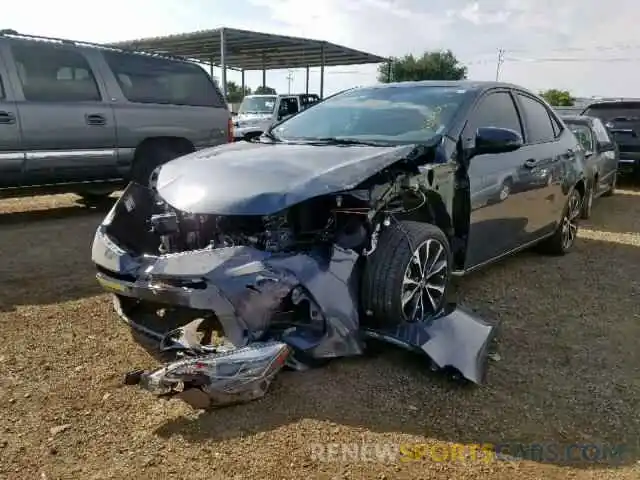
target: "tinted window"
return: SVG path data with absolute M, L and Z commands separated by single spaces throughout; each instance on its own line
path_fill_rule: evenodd
M 359 88 L 340 93 L 324 100 L 284 122 L 274 130 L 275 135 L 287 139 L 308 139 L 334 137 L 345 139 L 364 140 L 397 143 L 411 143 L 427 141 L 446 129 L 465 97 L 466 91 L 455 87 L 421 86 L 387 86 L 381 87 Z
M 522 128 L 519 116 L 512 98 L 510 94 L 506 92 L 496 92 L 483 97 L 473 113 L 467 128 L 469 137 L 474 137 L 478 128 L 483 127 L 494 127 L 510 129 L 522 134 Z
M 87 61 L 80 52 L 45 44 L 15 44 L 11 48 L 17 66 L 18 74 L 26 101 L 49 102 L 72 102 L 101 101 L 101 96 L 95 78 Z
M 526 137 L 527 143 L 536 143 L 552 141 L 556 137 L 549 112 L 546 106 L 540 102 L 530 97 L 523 95 L 518 95 L 523 108 L 527 126 Z
M 559 120 L 552 114 L 550 114 L 555 139 L 556 138 L 562 133 L 563 127 Z
M 214 107 L 224 107 L 224 103 L 221 95 L 208 75 L 203 69 L 196 65 L 184 62 L 140 55 L 115 52 L 105 52 L 104 56 L 109 66 L 113 72 L 126 98 L 131 102 Z
M 312 105 L 318 102 L 319 98 L 318 96 L 314 95 L 304 95 L 300 97 L 301 107 L 301 109 L 307 108 Z
M 292 115 L 298 112 L 299 108 L 298 107 L 298 103 L 296 98 L 282 98 L 279 108 L 279 115 L 284 116 L 288 115 Z

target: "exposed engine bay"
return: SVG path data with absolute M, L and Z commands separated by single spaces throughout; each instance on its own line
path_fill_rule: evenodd
M 179 352 L 182 356 L 152 372 L 132 372 L 126 379 L 164 397 L 176 394 L 196 408 L 211 408 L 250 400 L 264 395 L 273 377 L 285 365 L 299 371 L 335 358 L 363 354 L 368 340 L 377 339 L 427 356 L 432 369 L 452 369 L 467 380 L 480 383 L 484 376 L 488 347 L 495 329 L 469 312 L 449 306 L 443 293 L 437 309 L 428 315 L 421 313 L 419 322 L 390 317 L 383 325 L 373 321 L 381 316 L 363 303 L 363 295 L 373 296 L 371 283 L 390 281 L 392 274 L 372 276 L 370 264 L 402 266 L 412 261 L 412 234 L 402 227 L 420 224 L 437 226 L 442 244 L 450 244 L 454 258 L 458 226 L 452 213 L 455 187 L 454 167 L 448 163 L 420 165 L 389 159 L 384 169 L 359 168 L 362 180 L 338 188 L 340 181 L 325 187 L 314 179 L 306 197 L 274 212 L 253 212 L 240 201 L 235 203 L 240 214 L 193 213 L 170 205 L 161 191 L 131 183 L 96 232 L 92 252 L 99 282 L 114 295 L 116 312 L 135 330 L 157 340 L 165 351 Z M 151 304 L 151 311 L 195 311 L 197 318 L 170 331 L 145 326 L 140 313 Z M 218 324 L 224 338 L 224 346 L 194 339 L 193 324 L 200 324 L 205 317 Z M 403 257 L 390 257 L 376 252 L 388 231 L 393 231 L 404 246 Z M 401 159 L 414 150 L 403 147 L 397 155 Z M 448 263 L 443 279 L 446 283 L 452 265 Z M 259 203 L 257 194 L 245 203 Z M 154 322 L 166 326 L 165 317 Z M 362 285 L 366 276 L 369 286 Z

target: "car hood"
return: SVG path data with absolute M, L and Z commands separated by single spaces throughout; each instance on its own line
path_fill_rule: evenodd
M 188 213 L 232 215 L 268 215 L 278 212 L 307 199 L 354 188 L 360 183 L 386 167 L 408 156 L 417 149 L 415 145 L 381 147 L 373 146 L 350 146 L 238 142 L 199 151 L 176 159 L 162 166 L 158 173 L 156 187 L 160 196 L 173 207 Z

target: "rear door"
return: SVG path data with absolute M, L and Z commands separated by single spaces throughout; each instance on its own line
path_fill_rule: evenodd
M 197 149 L 228 143 L 231 114 L 223 97 L 211 78 L 201 67 L 192 63 L 133 53 L 107 51 L 102 53 L 104 74 L 110 95 L 114 100 L 114 108 L 116 112 L 119 160 L 124 166 L 133 160 L 135 148 L 145 139 L 156 137 L 172 137 L 186 139 Z
M 528 226 L 525 232 L 525 243 L 533 241 L 554 230 L 564 205 L 564 197 L 562 181 L 565 161 L 573 161 L 579 147 L 573 136 L 542 101 L 524 92 L 517 92 L 515 96 L 521 112 L 525 129 L 525 145 L 522 149 L 525 159 L 519 170 L 519 188 L 526 193 L 528 217 Z M 569 134 L 574 141 L 569 144 L 562 140 L 565 134 Z
M 110 104 L 106 101 L 98 77 L 81 49 L 44 42 L 27 42 L 17 41 L 10 44 L 11 64 L 16 73 L 16 83 L 20 90 L 16 92 L 22 125 L 22 142 L 26 155 L 25 184 L 33 185 L 107 179 L 114 172 L 116 164 L 114 115 Z
M 13 187 L 20 186 L 22 179 L 22 173 L 25 156 L 22 150 L 21 145 L 20 118 L 9 80 L 9 77 L 3 57 L 2 52 L 4 45 L 0 44 L 0 188 L 5 187 Z
M 620 156 L 620 163 L 624 166 L 632 166 L 635 164 L 640 164 L 640 102 L 604 102 L 591 105 L 583 112 L 583 114 L 601 119 L 612 135 L 619 148 Z

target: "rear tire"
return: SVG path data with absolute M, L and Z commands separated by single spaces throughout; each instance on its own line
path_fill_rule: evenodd
M 451 276 L 452 264 L 452 256 L 448 239 L 441 229 L 431 224 L 408 221 L 398 221 L 384 229 L 380 235 L 377 248 L 367 259 L 362 279 L 361 305 L 368 319 L 374 327 L 393 327 L 405 322 L 422 321 L 434 315 L 445 305 Z
M 552 255 L 564 255 L 568 253 L 574 245 L 578 229 L 577 221 L 580 215 L 581 201 L 582 200 L 580 192 L 574 188 L 571 191 L 568 197 L 561 220 L 554 234 L 539 245 L 544 253 Z
M 597 187 L 598 183 L 598 180 L 596 176 L 588 187 L 587 186 L 581 207 L 580 214 L 580 219 L 589 219 L 591 215 L 592 207 L 594 199 L 594 191 Z
M 613 175 L 613 179 L 611 185 L 611 186 L 606 192 L 601 195 L 604 197 L 610 197 L 614 195 L 617 184 L 617 170 Z
M 157 141 L 142 146 L 136 155 L 131 173 L 131 179 L 137 183 L 147 187 L 153 185 L 153 174 L 156 168 L 174 159 L 192 152 L 193 148 L 187 149 L 186 146 L 167 141 Z

